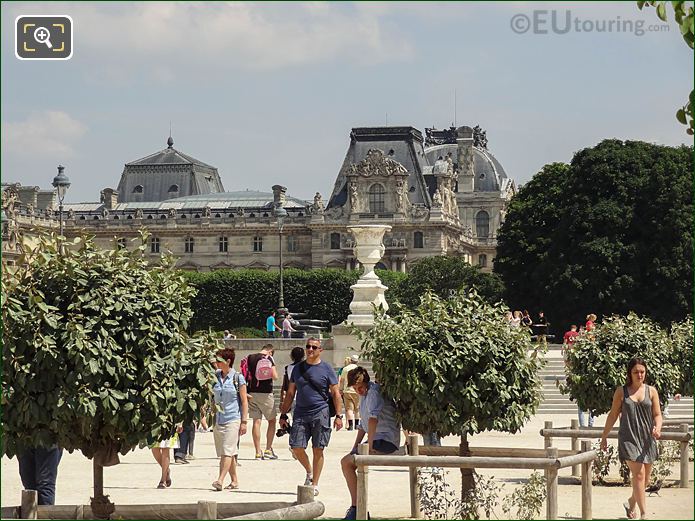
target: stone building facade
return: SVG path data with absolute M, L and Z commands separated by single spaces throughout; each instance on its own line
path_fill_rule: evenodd
M 329 267 L 350 269 L 358 267 L 352 251 L 353 240 L 346 227 L 358 224 L 389 224 L 393 228 L 385 237 L 386 252 L 379 268 L 407 272 L 412 263 L 425 256 L 458 255 L 490 272 L 496 249 L 496 232 L 503 219 L 506 205 L 516 186 L 487 148 L 484 132 L 466 126 L 443 130 L 427 129 L 425 140 L 419 130 L 411 127 L 352 128 L 347 152 L 327 203 L 318 191 L 311 202 L 289 196 L 285 187 L 275 185 L 272 192 L 242 191 L 225 192 L 216 168 L 174 149 L 171 137 L 165 149 L 125 165 L 117 190 L 104 188 L 99 202 L 65 204 L 64 223 L 67 237 L 88 233 L 104 248 L 128 247 L 140 239 L 140 228 L 146 228 L 149 233 L 147 252 L 153 259 L 168 251 L 175 255 L 181 268 L 204 271 L 227 268 L 278 269 L 279 247 L 283 247 L 283 266 L 303 269 Z M 3 185 L 3 208 L 12 199 L 12 218 L 3 220 L 3 236 L 6 228 L 27 233 L 31 226 L 58 228 L 54 199 L 46 198 L 43 210 L 31 207 L 19 193 L 25 188 L 15 184 L 13 197 Z M 274 209 L 281 205 L 287 212 L 281 235 Z

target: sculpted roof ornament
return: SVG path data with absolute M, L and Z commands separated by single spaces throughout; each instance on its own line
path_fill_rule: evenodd
M 384 152 L 378 149 L 370 149 L 367 153 L 365 159 L 358 163 L 350 166 L 348 176 L 362 176 L 362 177 L 398 175 L 405 176 L 409 175 L 407 169 L 400 163 L 384 155 Z

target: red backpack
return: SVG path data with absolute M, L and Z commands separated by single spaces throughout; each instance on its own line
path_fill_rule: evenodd
M 245 380 L 248 386 L 249 384 L 250 386 L 252 376 L 250 372 L 248 361 L 248 356 L 245 356 L 240 362 L 240 371 Z

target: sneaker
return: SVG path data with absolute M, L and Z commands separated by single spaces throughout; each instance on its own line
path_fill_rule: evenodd
M 305 479 L 304 486 L 311 486 L 313 483 L 313 476 L 307 474 Z
M 263 454 L 263 458 L 273 460 L 278 459 L 278 457 L 274 452 L 272 448 L 268 449 L 266 449 Z
M 189 462 L 184 459 L 185 458 L 179 457 L 175 457 L 174 462 L 174 464 L 188 464 Z
M 342 520 L 356 520 L 356 506 L 352 506 L 347 509 L 345 516 Z
M 264 457 L 263 453 L 256 453 L 255 456 L 255 460 L 263 460 L 264 458 Z
M 185 459 L 189 461 L 194 460 L 196 459 L 194 455 L 190 454 L 186 456 Z

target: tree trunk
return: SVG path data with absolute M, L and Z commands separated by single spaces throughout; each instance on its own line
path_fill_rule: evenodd
M 462 499 L 471 491 L 475 488 L 474 473 L 474 469 L 468 468 L 461 468 L 462 488 L 461 487 Z M 459 456 L 464 457 L 470 457 L 471 454 L 467 438 L 467 433 L 463 432 L 461 436 L 461 442 L 459 448 Z
M 99 463 L 96 453 L 93 459 L 93 475 L 94 495 L 91 499 L 91 507 L 93 515 L 98 519 L 109 519 L 115 510 L 115 506 L 109 499 L 109 497 L 103 494 L 103 471 L 104 467 Z

